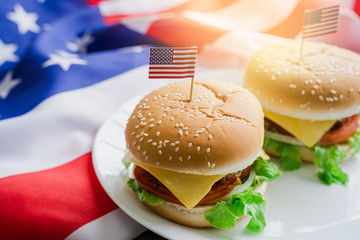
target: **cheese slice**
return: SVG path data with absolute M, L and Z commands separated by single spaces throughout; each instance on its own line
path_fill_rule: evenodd
M 280 126 L 286 130 L 293 135 L 308 147 L 312 147 L 319 141 L 326 131 L 327 131 L 335 124 L 336 120 L 321 121 L 303 120 L 276 114 L 272 112 L 267 111 L 263 110 L 266 117 Z
M 168 170 L 162 169 L 147 165 L 132 159 L 132 162 L 144 169 L 150 173 L 169 189 L 178 199 L 184 206 L 190 209 L 197 205 L 202 198 L 210 191 L 213 184 L 222 178 L 226 175 L 202 175 L 181 173 Z

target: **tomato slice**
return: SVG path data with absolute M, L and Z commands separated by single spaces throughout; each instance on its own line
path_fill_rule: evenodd
M 140 187 L 149 192 L 169 202 L 175 203 L 181 205 L 183 205 L 164 185 L 153 176 L 145 170 L 140 167 L 136 166 L 134 170 L 134 175 Z M 231 192 L 234 187 L 239 184 L 249 175 L 252 169 L 252 165 L 242 171 L 239 178 L 235 177 L 228 181 L 224 183 L 220 180 L 212 186 L 212 188 L 208 194 L 198 203 L 198 205 L 206 203 L 217 199 Z
M 341 127 L 327 132 L 324 134 L 320 141 L 320 143 L 332 144 L 339 143 L 345 141 L 353 135 L 356 131 L 358 127 L 359 116 L 356 114 L 346 119 L 346 120 Z

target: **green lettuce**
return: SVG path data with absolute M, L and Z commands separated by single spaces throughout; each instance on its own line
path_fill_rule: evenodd
M 276 165 L 259 157 L 254 163 L 255 177 L 251 187 L 240 193 L 235 193 L 231 195 L 230 200 L 226 201 L 221 201 L 216 204 L 214 208 L 213 208 L 205 214 L 205 218 L 215 227 L 221 229 L 228 229 L 234 227 L 238 219 L 243 216 L 248 215 L 252 217 L 246 228 L 251 232 L 258 233 L 262 231 L 266 225 L 264 214 L 266 203 L 266 199 L 259 193 L 254 192 L 255 187 L 262 181 L 271 181 L 277 179 L 281 174 L 281 173 Z
M 258 158 L 254 163 L 255 176 L 253 184 L 253 186 L 257 186 L 258 185 L 263 181 L 271 181 L 277 179 L 280 175 L 281 177 L 281 172 L 278 168 L 277 165 L 269 161 L 267 161 L 263 159 L 260 157 L 258 157 Z
M 326 184 L 329 185 L 333 183 L 341 184 L 345 184 L 348 180 L 348 175 L 342 171 L 338 165 L 338 163 L 346 157 L 346 151 L 338 145 L 333 145 L 329 147 L 325 147 L 315 146 L 314 149 L 314 162 L 316 166 L 320 167 L 323 171 L 318 172 L 318 176 L 321 181 Z
M 154 206 L 159 205 L 167 201 L 159 197 L 148 192 L 140 187 L 135 179 L 130 179 L 127 183 L 130 188 L 136 193 L 137 193 L 139 200 L 143 202 L 144 201 L 149 204 Z
M 232 195 L 229 201 L 221 201 L 216 204 L 214 208 L 209 211 L 205 214 L 205 218 L 210 222 L 212 226 L 222 229 L 228 229 L 233 227 L 236 225 L 237 219 L 243 216 L 248 215 L 252 217 L 250 221 L 247 226 L 247 229 L 254 233 L 258 233 L 262 231 L 266 225 L 264 214 L 265 209 L 266 201 L 263 196 L 259 193 L 254 192 L 252 187 L 251 187 L 241 193 L 236 193 Z
M 346 158 L 347 154 L 345 150 L 338 145 L 331 145 L 333 146 L 326 147 L 316 146 L 311 149 L 314 153 L 314 161 L 315 165 L 322 169 L 318 172 L 318 176 L 321 181 L 326 184 L 329 185 L 333 183 L 340 184 L 344 184 L 348 182 L 348 175 L 342 171 L 338 164 L 341 161 Z M 298 146 L 288 144 L 280 142 L 265 137 L 264 145 L 269 147 L 273 149 L 276 153 L 280 155 L 280 163 L 281 169 L 289 171 L 290 170 L 295 170 L 301 167 L 300 150 Z M 342 145 L 347 145 L 350 149 L 349 153 L 353 156 L 360 151 L 360 132 L 356 132 Z
M 351 152 L 353 158 L 355 154 L 360 152 L 360 132 L 355 132 L 352 137 L 349 138 L 347 142 L 347 143 L 351 148 Z
M 281 169 L 287 171 L 291 171 L 299 169 L 302 165 L 301 156 L 300 150 L 298 146 L 288 144 L 273 140 L 265 136 L 264 145 L 269 147 L 275 151 L 280 157 L 279 161 Z

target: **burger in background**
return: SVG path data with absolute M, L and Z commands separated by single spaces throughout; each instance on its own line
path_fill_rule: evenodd
M 315 163 L 321 170 L 318 174 L 320 180 L 327 184 L 337 183 L 344 184 L 348 181 L 348 175 L 341 170 L 338 163 L 347 157 L 360 151 L 360 135 L 358 124 L 360 105 L 360 56 L 348 50 L 322 43 L 304 42 L 302 57 L 300 61 L 300 43 L 295 41 L 287 41 L 282 44 L 270 45 L 260 50 L 250 59 L 245 73 L 244 86 L 254 93 L 263 106 L 265 115 L 265 139 L 264 148 L 266 152 L 280 157 L 280 165 L 283 170 L 294 170 L 300 168 L 302 160 Z
M 133 178 L 129 180 L 128 184 L 146 206 L 159 215 L 181 224 L 194 227 L 213 227 L 225 229 L 234 227 L 238 219 L 246 215 L 250 215 L 251 219 L 247 227 L 251 232 L 260 232 L 266 225 L 264 214 L 265 206 L 265 199 L 262 195 L 266 188 L 266 182 L 277 178 L 280 174 L 276 165 L 265 160 L 267 156 L 262 151 L 264 133 L 263 116 L 262 108 L 255 96 L 248 91 L 234 84 L 216 81 L 203 81 L 194 83 L 192 102 L 189 101 L 190 82 L 176 82 L 153 91 L 142 99 L 135 108 L 128 121 L 125 133 L 129 151 L 128 160 L 134 163 Z

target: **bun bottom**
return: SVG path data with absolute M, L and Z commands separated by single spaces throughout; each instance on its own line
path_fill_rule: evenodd
M 150 205 L 145 202 L 143 202 L 148 208 L 157 214 L 165 218 L 180 224 L 187 226 L 199 228 L 208 227 L 212 227 L 210 223 L 205 219 L 205 213 L 211 209 L 215 206 L 215 204 L 203 205 L 195 207 L 191 209 L 188 209 L 180 205 L 171 203 L 165 203 L 160 205 L 154 206 Z M 264 194 L 266 190 L 268 182 L 262 182 L 254 191 Z

